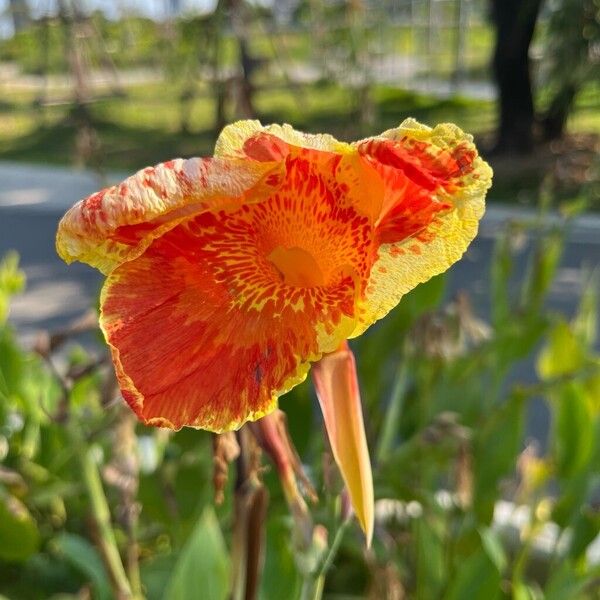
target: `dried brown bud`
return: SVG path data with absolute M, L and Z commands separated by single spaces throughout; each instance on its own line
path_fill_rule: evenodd
M 224 499 L 224 491 L 228 478 L 228 468 L 230 463 L 237 459 L 240 453 L 240 449 L 234 432 L 227 432 L 222 434 L 215 434 L 213 437 L 213 482 L 215 494 L 215 503 L 218 505 L 222 503 Z
M 299 494 L 297 482 L 300 482 L 304 495 L 312 502 L 317 502 L 317 495 L 312 485 L 304 471 L 299 457 L 288 432 L 285 414 L 280 409 L 249 425 L 259 444 L 272 460 L 276 467 L 282 483 L 288 501 L 295 500 Z

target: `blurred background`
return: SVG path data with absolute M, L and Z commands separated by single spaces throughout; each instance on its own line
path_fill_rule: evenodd
M 313 508 L 315 521 L 326 525 L 331 540 L 345 532 L 325 584 L 325 598 L 476 598 L 600 598 L 600 363 L 597 333 L 600 245 L 600 0 L 150 0 L 0 0 L 0 485 L 0 487 L 0 593 L 9 598 L 226 598 L 230 592 L 232 500 L 237 491 L 231 474 L 222 505 L 214 508 L 211 436 L 191 430 L 173 434 L 139 427 L 121 404 L 95 318 L 101 275 L 82 265 L 65 266 L 54 253 L 57 220 L 75 201 L 146 166 L 176 157 L 210 155 L 219 130 L 234 119 L 256 118 L 351 140 L 376 134 L 412 116 L 429 125 L 450 120 L 472 134 L 496 173 L 480 234 L 460 263 L 407 296 L 397 309 L 355 344 L 378 500 L 374 548 L 365 553 L 358 529 L 341 526 L 338 479 L 332 471 L 310 385 L 304 384 L 282 399 L 292 438 L 321 501 Z M 267 600 L 300 597 L 305 564 L 294 547 L 288 510 L 272 469 L 259 472 L 270 497 L 263 549 L 264 575 L 256 593 Z M 212 590 L 198 595 L 199 580 Z

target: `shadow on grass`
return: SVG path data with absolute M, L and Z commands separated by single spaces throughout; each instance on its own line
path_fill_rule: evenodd
M 183 157 L 211 154 L 214 143 L 214 134 L 211 130 L 195 133 L 170 132 L 153 128 L 145 129 L 125 126 L 110 121 L 92 118 L 91 125 L 99 144 L 87 162 L 89 167 L 94 168 L 131 171 L 178 156 Z M 10 143 L 6 143 L 0 150 L 0 160 L 11 160 L 60 165 L 78 164 L 77 148 L 78 128 L 75 120 L 68 117 L 55 124 L 49 125 L 41 125 L 30 133 Z
M 358 139 L 395 126 L 409 116 L 431 125 L 441 122 L 454 122 L 467 131 L 481 131 L 492 127 L 494 110 L 492 103 L 461 98 L 441 99 L 406 91 L 388 88 L 377 88 L 373 95 L 375 106 L 375 122 L 366 130 L 360 123 L 358 102 L 350 94 L 344 97 L 344 106 L 340 103 L 315 102 L 304 111 L 283 106 L 262 112 L 259 116 L 263 123 L 274 122 L 290 122 L 297 128 L 313 132 L 325 131 L 342 140 Z M 128 172 L 175 157 L 208 156 L 213 152 L 215 137 L 213 129 L 202 129 L 191 133 L 156 127 L 125 125 L 94 114 L 92 109 L 91 120 L 95 145 L 85 161 L 88 166 L 102 171 L 113 170 Z M 527 157 L 506 157 L 497 163 L 493 163 L 496 173 L 489 199 L 511 203 L 536 204 L 542 183 L 558 169 L 562 175 L 565 171 L 564 165 L 569 163 L 573 149 L 567 144 L 558 154 L 549 148 L 540 147 L 535 154 Z M 78 130 L 75 115 L 72 110 L 67 117 L 51 125 L 40 125 L 29 134 L 3 144 L 0 150 L 0 159 L 53 164 L 77 164 Z M 556 197 L 563 200 L 577 196 L 581 186 L 576 177 L 563 177 L 558 186 Z M 593 152 L 588 149 L 584 154 L 586 165 Z M 578 151 L 577 160 L 581 163 L 582 152 Z

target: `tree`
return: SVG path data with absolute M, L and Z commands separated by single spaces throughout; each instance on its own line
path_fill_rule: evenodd
M 563 0 L 553 4 L 548 25 L 548 45 L 547 49 L 548 67 L 548 86 L 551 91 L 551 99 L 542 119 L 543 135 L 546 140 L 558 139 L 563 135 L 568 116 L 573 108 L 577 94 L 587 81 L 598 81 L 600 77 L 600 60 L 593 60 L 594 48 L 596 53 L 600 47 L 600 4 L 594 0 Z
M 529 50 L 542 0 L 492 0 L 492 16 L 496 31 L 496 40 L 493 61 L 494 74 L 499 93 L 499 125 L 495 151 L 500 153 L 514 151 L 525 153 L 531 150 L 533 143 L 534 106 L 530 72 Z

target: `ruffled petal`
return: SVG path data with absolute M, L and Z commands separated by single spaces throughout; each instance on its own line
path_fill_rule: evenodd
M 355 330 L 357 298 L 370 266 L 369 253 L 360 250 L 372 246 L 369 220 L 344 204 L 344 187 L 339 188 L 334 177 L 337 163 L 321 153 L 317 156 L 289 157 L 286 166 L 287 178 L 277 193 L 260 203 L 248 204 L 226 211 L 206 212 L 188 219 L 153 241 L 142 255 L 121 265 L 111 273 L 103 290 L 101 325 L 112 352 L 123 396 L 145 423 L 178 428 L 187 425 L 217 431 L 237 428 L 247 420 L 255 420 L 276 408 L 276 398 L 304 379 L 310 363 L 336 348 Z
M 68 211 L 59 224 L 56 242 L 57 252 L 68 264 L 76 260 L 88 263 L 105 273 L 111 272 L 116 266 L 141 254 L 152 241 L 191 215 L 207 210 L 221 209 L 247 202 L 259 202 L 279 187 L 284 175 L 284 165 L 280 162 L 251 161 L 233 158 L 193 158 L 188 160 L 178 159 L 143 169 L 120 184 L 100 191 L 79 202 Z
M 492 170 L 478 155 L 471 136 L 464 133 L 455 125 L 439 125 L 432 130 L 411 119 L 406 121 L 397 129 L 388 131 L 378 137 L 357 142 L 356 147 L 368 165 L 379 173 L 385 187 L 384 197 L 376 224 L 376 236 L 379 241 L 378 254 L 372 268 L 362 301 L 359 323 L 351 337 L 359 335 L 374 322 L 387 314 L 400 301 L 401 297 L 417 285 L 446 270 L 461 257 L 476 234 L 485 208 L 485 195 L 491 184 Z
M 248 147 L 247 143 L 250 138 L 261 139 L 259 134 L 268 134 L 286 142 L 292 146 L 342 154 L 354 152 L 350 144 L 339 141 L 329 134 L 311 134 L 297 131 L 287 124 L 273 124 L 264 126 L 257 120 L 241 120 L 226 126 L 220 134 L 215 147 L 215 156 L 247 156 Z M 266 141 L 267 137 L 261 138 Z

